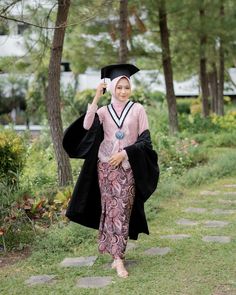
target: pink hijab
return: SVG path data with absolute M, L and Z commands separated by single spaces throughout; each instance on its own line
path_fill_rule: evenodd
M 126 76 L 119 76 L 112 80 L 108 86 L 108 90 L 110 91 L 112 95 L 111 102 L 117 113 L 121 113 L 121 112 L 128 101 L 129 100 L 123 101 L 121 101 L 116 98 L 115 93 L 116 86 L 118 82 L 121 78 L 126 78 L 130 85 L 131 88 L 131 83 L 129 78 Z

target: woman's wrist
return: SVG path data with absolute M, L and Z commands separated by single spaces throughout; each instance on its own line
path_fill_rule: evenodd
M 97 105 L 100 97 L 95 96 L 92 102 L 92 104 L 93 104 Z

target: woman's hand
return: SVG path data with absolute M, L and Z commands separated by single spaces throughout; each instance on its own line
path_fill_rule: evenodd
M 125 157 L 123 152 L 118 152 L 113 155 L 111 157 L 108 162 L 110 163 L 108 164 L 112 164 L 111 165 L 116 167 L 120 165 L 120 164 L 124 159 Z
M 103 88 L 106 88 L 107 86 L 107 84 L 103 82 L 101 82 L 97 87 L 95 96 L 93 100 L 93 103 L 96 104 L 97 104 L 100 99 L 100 98 L 103 94 Z

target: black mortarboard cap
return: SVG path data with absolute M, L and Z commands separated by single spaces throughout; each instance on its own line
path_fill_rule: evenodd
M 140 70 L 135 66 L 131 64 L 112 64 L 114 65 L 109 65 L 101 69 L 101 79 L 105 78 L 109 78 L 112 80 L 117 77 L 122 76 L 127 76 L 128 78 Z

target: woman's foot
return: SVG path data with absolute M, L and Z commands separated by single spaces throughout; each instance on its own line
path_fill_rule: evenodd
M 120 259 L 115 259 L 112 264 L 112 268 L 115 269 L 116 269 L 117 273 L 118 276 L 122 278 L 126 278 L 128 277 L 128 273 L 124 265 L 123 260 L 119 258 Z

